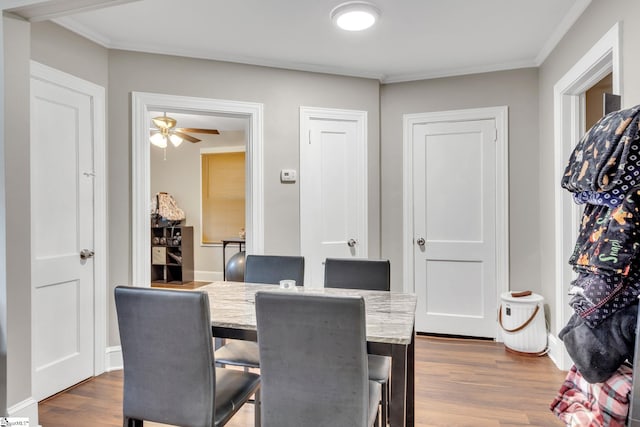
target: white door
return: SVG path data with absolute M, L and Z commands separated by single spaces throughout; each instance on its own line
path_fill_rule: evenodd
M 89 251 L 87 258 L 81 259 L 81 250 L 93 251 L 94 245 L 94 208 L 92 107 L 90 96 L 51 83 L 31 78 L 31 126 L 32 304 L 33 392 L 35 400 L 40 400 L 92 376 L 94 371 L 94 262 Z
M 300 199 L 301 253 L 305 258 L 305 286 L 316 287 L 323 287 L 324 279 L 324 260 L 329 257 L 342 258 L 367 258 L 366 112 L 343 110 L 318 109 L 301 107 L 300 166 Z
M 418 298 L 416 317 L 416 331 L 482 337 L 495 337 L 496 331 L 496 130 L 495 120 L 479 120 L 421 124 L 413 127 L 413 156 L 414 248 L 415 288 Z

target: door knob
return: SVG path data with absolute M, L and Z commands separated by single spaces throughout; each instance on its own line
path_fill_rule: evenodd
M 93 257 L 95 253 L 94 252 L 94 251 L 87 249 L 82 249 L 80 253 L 80 258 L 83 259 L 88 259 Z
M 416 243 L 420 246 L 424 246 L 426 242 L 425 243 L 425 239 L 421 237 L 422 238 L 417 239 Z
M 353 247 L 357 244 L 356 240 L 353 239 L 349 239 L 347 243 L 349 247 Z

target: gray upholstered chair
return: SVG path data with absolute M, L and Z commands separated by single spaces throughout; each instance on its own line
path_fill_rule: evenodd
M 261 292 L 256 293 L 256 311 L 258 342 L 261 357 L 262 397 L 261 415 L 263 427 L 332 426 L 337 427 L 369 427 L 374 425 L 377 418 L 380 395 L 380 384 L 368 379 L 365 313 L 364 298 L 321 295 L 298 294 L 294 292 Z
M 360 289 L 384 291 L 390 291 L 390 264 L 389 260 L 326 258 L 325 263 L 325 273 L 324 286 L 328 288 L 337 288 Z M 388 356 L 369 355 L 369 379 L 378 382 L 382 385 L 382 423 L 386 426 L 388 420 L 389 394 L 389 383 L 391 360 Z
M 124 384 L 123 411 L 125 427 L 142 427 L 144 420 L 167 424 L 194 427 L 215 427 L 225 425 L 241 406 L 253 395 L 259 400 L 260 377 L 256 374 L 215 368 L 208 296 L 201 292 L 117 286 L 115 290 L 115 299 L 124 365 Z M 259 405 L 256 405 L 256 422 L 259 423 Z
M 280 280 L 291 279 L 295 280 L 298 287 L 304 285 L 304 257 L 298 256 L 247 255 L 245 262 L 245 282 L 254 283 L 279 284 Z M 240 366 L 248 368 L 259 368 L 259 353 L 257 344 L 250 341 L 232 340 L 228 340 L 226 344 L 216 350 L 215 355 L 217 363 L 224 365 Z
M 245 277 L 244 281 L 250 283 L 257 283 L 278 284 L 280 280 L 291 279 L 295 280 L 298 287 L 304 285 L 304 257 L 300 256 L 257 255 L 247 255 L 245 265 Z
M 353 259 L 327 258 L 325 261 L 325 269 L 324 286 L 334 288 L 363 289 L 369 290 L 390 291 L 390 264 L 388 260 L 366 259 Z

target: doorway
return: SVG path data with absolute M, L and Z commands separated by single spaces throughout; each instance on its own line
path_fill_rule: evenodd
M 620 93 L 620 27 L 616 23 L 554 86 L 554 159 L 555 173 L 554 182 L 560 182 L 568 158 L 573 148 L 585 131 L 586 122 L 585 115 L 585 92 L 611 73 L 612 77 L 612 88 L 614 93 Z M 557 337 L 558 333 L 567 323 L 572 313 L 567 292 L 567 285 L 573 280 L 574 274 L 567 261 L 573 250 L 578 231 L 580 218 L 580 208 L 575 204 L 567 191 L 555 185 L 555 236 L 556 246 L 555 255 L 555 310 L 554 317 L 555 325 L 549 336 L 549 355 L 560 369 L 568 370 L 571 366 L 572 362 L 562 343 Z
M 324 262 L 326 258 L 368 258 L 367 223 L 367 163 L 366 158 L 367 130 L 367 113 L 363 111 L 300 107 L 300 225 L 301 253 L 305 258 L 305 287 L 324 287 Z
M 151 282 L 150 269 L 151 262 L 150 247 L 150 226 L 149 203 L 151 199 L 149 126 L 151 118 L 150 111 L 172 111 L 177 113 L 203 115 L 217 115 L 245 119 L 246 151 L 246 241 L 247 253 L 261 254 L 264 250 L 263 164 L 263 105 L 257 103 L 178 96 L 150 93 L 132 92 L 132 256 L 133 286 L 149 287 Z
M 422 332 L 498 338 L 495 314 L 500 294 L 508 290 L 508 124 L 507 107 L 488 108 L 404 115 L 404 261 L 405 291 L 417 293 L 416 331 Z
M 222 238 L 237 238 L 245 227 L 246 215 L 245 203 L 246 195 L 245 179 L 246 175 L 245 160 L 247 119 L 216 115 L 187 114 L 170 111 L 152 111 L 151 117 L 165 117 L 177 121 L 174 130 L 191 138 L 185 139 L 176 146 L 169 141 L 166 147 L 150 145 L 150 187 L 152 198 L 161 193 L 168 193 L 175 201 L 185 218 L 180 224 L 182 233 L 186 232 L 193 236 L 185 253 L 184 265 L 175 269 L 189 272 L 186 276 L 179 275 L 183 285 L 192 280 L 199 284 L 223 280 Z M 164 273 L 175 268 L 166 265 L 167 260 L 160 257 L 160 263 L 152 265 L 152 279 L 162 278 Z M 159 284 L 167 284 L 161 280 Z
M 106 212 L 105 91 L 102 87 L 38 63 L 31 62 L 31 141 L 31 249 L 32 287 L 31 291 L 33 396 L 38 401 L 90 377 L 104 372 L 106 344 Z

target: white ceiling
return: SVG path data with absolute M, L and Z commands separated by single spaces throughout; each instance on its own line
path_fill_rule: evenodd
M 385 82 L 394 82 L 498 70 L 538 66 L 592 0 L 371 0 L 382 12 L 377 26 L 362 32 L 345 32 L 334 27 L 329 16 L 331 9 L 344 0 L 163 0 L 111 1 L 105 3 L 116 5 L 55 18 L 54 21 L 108 48 L 160 53 L 254 64 L 293 69 L 375 78 Z

